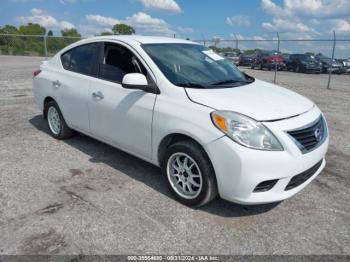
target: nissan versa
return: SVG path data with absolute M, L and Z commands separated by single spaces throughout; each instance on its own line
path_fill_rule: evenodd
M 182 204 L 200 206 L 219 196 L 224 199 L 241 204 L 259 204 L 279 201 L 289 198 L 301 190 L 321 172 L 325 165 L 325 156 L 328 146 L 328 129 L 324 116 L 316 105 L 308 99 L 284 88 L 256 79 L 241 72 L 230 62 L 202 45 L 193 42 L 170 38 L 133 36 L 111 36 L 97 37 L 80 41 L 65 48 L 49 60 L 44 62 L 34 74 L 33 80 L 35 100 L 47 121 L 51 135 L 59 140 L 71 137 L 75 130 L 97 139 L 161 167 L 162 172 L 170 189 Z

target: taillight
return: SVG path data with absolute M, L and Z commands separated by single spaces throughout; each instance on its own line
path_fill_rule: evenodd
M 36 69 L 33 73 L 33 77 L 35 77 L 41 73 L 41 71 L 39 68 L 37 71 Z

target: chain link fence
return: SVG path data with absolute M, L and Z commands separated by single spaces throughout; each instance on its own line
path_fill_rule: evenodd
M 236 51 L 238 55 L 253 55 L 256 49 L 265 50 L 273 50 L 282 55 L 286 61 L 289 55 L 297 53 L 302 54 L 308 53 L 313 55 L 320 54 L 325 57 L 327 57 L 332 61 L 337 58 L 342 58 L 349 61 L 344 63 L 344 74 L 347 69 L 350 73 L 350 39 L 337 39 L 334 32 L 333 39 L 284 39 L 277 33 L 276 37 L 272 39 L 264 39 L 260 38 L 250 39 L 241 39 L 237 38 L 228 40 L 216 37 L 210 40 L 194 40 L 197 42 L 222 52 L 229 51 Z M 73 43 L 82 39 L 81 37 L 65 37 L 33 35 L 0 34 L 0 55 L 10 55 L 33 56 L 51 57 L 61 49 Z M 327 87 L 330 88 L 330 83 L 333 71 L 330 62 L 328 70 L 326 67 L 326 73 L 328 73 L 328 80 Z M 274 69 L 273 80 L 275 83 L 278 76 L 278 69 L 276 65 Z M 348 63 L 348 68 L 345 68 L 345 63 Z
M 334 61 L 322 65 L 321 73 L 325 73 L 328 74 L 327 88 L 330 88 L 331 77 L 333 73 L 342 74 L 350 74 L 350 39 L 342 38 L 337 39 L 334 31 L 332 39 L 282 39 L 278 33 L 273 39 L 254 38 L 256 39 L 241 39 L 237 38 L 228 40 L 217 37 L 209 40 L 194 40 L 197 42 L 221 52 L 225 54 L 228 50 L 235 52 L 239 56 L 245 55 L 253 57 L 256 50 L 268 50 L 273 51 L 282 56 L 285 62 L 287 62 L 290 54 L 306 54 L 321 57 L 327 61 Z M 273 70 L 273 82 L 276 82 L 278 75 L 277 63 Z M 335 70 L 335 63 L 339 64 L 342 68 L 339 70 Z M 320 60 L 321 63 L 324 63 Z
M 60 37 L 52 36 L 30 35 L 1 34 L 0 35 L 0 55 L 11 55 L 34 56 L 40 56 L 47 57 L 52 56 L 60 50 L 65 47 L 77 41 L 82 39 L 79 37 Z

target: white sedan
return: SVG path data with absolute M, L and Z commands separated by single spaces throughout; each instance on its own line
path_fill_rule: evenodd
M 233 64 L 211 50 L 197 43 L 179 39 L 130 35 L 98 37 L 82 40 L 65 48 L 49 60 L 44 62 L 34 73 L 33 82 L 35 100 L 48 124 L 51 135 L 58 139 L 67 139 L 77 131 L 104 142 L 160 167 L 170 189 L 182 204 L 197 206 L 207 203 L 219 194 L 221 198 L 241 204 L 261 204 L 284 200 L 299 192 L 321 172 L 325 165 L 325 156 L 328 146 L 328 129 L 324 116 L 315 104 L 308 99 L 284 88 L 258 80 L 239 71 Z

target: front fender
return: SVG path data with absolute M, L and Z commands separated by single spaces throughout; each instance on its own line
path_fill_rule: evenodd
M 189 137 L 196 141 L 205 149 L 205 145 L 223 136 L 223 133 L 214 126 L 211 120 L 210 113 L 214 110 L 208 107 L 192 102 L 186 96 L 186 100 L 168 99 L 158 96 L 154 111 L 152 129 L 152 162 L 157 165 L 159 165 L 158 156 L 158 149 L 163 139 L 167 136 L 173 134 L 181 134 Z

